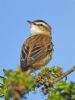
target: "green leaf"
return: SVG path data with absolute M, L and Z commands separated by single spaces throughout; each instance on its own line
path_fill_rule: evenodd
M 0 97 L 3 97 L 4 96 L 3 91 L 4 90 L 0 88 Z

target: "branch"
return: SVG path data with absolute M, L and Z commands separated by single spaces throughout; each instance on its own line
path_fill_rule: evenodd
M 70 69 L 64 73 L 62 72 L 62 68 L 58 66 L 51 66 L 53 67 L 43 69 L 42 71 L 35 76 L 27 72 L 23 72 L 19 69 L 21 68 L 17 68 L 15 71 L 9 70 L 5 70 L 5 69 L 3 70 L 4 74 L 4 76 L 0 76 L 0 97 L 4 97 L 8 99 L 7 100 L 11 98 L 14 98 L 16 100 L 16 99 L 18 100 L 23 97 L 31 91 L 35 90 L 35 88 L 37 88 L 41 87 L 41 89 L 44 95 L 45 94 L 49 94 L 51 91 L 51 89 L 55 90 L 53 88 L 57 81 L 58 82 L 59 82 L 60 86 L 61 85 L 59 81 L 71 73 L 71 72 L 75 71 L 75 66 Z M 75 86 L 75 83 L 70 83 L 72 84 L 71 89 Z M 62 81 L 62 87 L 64 83 Z M 65 83 L 66 85 L 67 88 L 67 83 Z M 63 90 L 65 89 L 63 86 Z M 59 89 L 55 88 L 58 90 L 61 90 Z
M 64 74 L 55 81 L 57 82 L 59 81 L 70 74 L 75 71 L 75 66 L 73 66 L 73 67 L 64 73 L 62 73 Z

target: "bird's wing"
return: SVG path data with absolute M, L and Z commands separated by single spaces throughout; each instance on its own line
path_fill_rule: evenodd
M 51 46 L 52 44 L 51 44 L 52 42 L 51 43 L 49 39 L 47 40 L 45 36 L 43 39 L 42 37 L 38 37 L 38 36 L 34 37 L 34 42 L 32 42 L 33 39 L 30 40 L 30 37 L 28 43 L 26 43 L 23 45 L 23 47 L 22 47 L 22 52 L 21 52 L 21 65 L 23 68 L 27 68 L 29 66 L 32 65 L 34 62 L 43 58 L 53 49 L 52 46 Z M 30 43 L 29 42 L 30 41 Z M 38 37 L 38 38 L 37 37 Z M 36 41 L 36 42 L 35 42 Z M 31 44 L 32 43 L 32 44 Z M 27 45 L 28 44 L 28 45 Z

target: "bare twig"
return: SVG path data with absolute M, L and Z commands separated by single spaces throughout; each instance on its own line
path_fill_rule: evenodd
M 75 66 L 73 66 L 73 67 L 64 73 L 63 74 L 61 77 L 56 80 L 57 83 L 59 81 L 71 73 L 75 71 Z

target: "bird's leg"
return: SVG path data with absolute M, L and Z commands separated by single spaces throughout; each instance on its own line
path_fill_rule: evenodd
M 41 72 L 46 68 L 45 66 L 41 66 L 41 70 L 40 68 Z
M 32 74 L 33 72 L 35 77 L 36 76 L 36 72 L 34 71 L 36 71 L 32 66 L 31 70 Z

